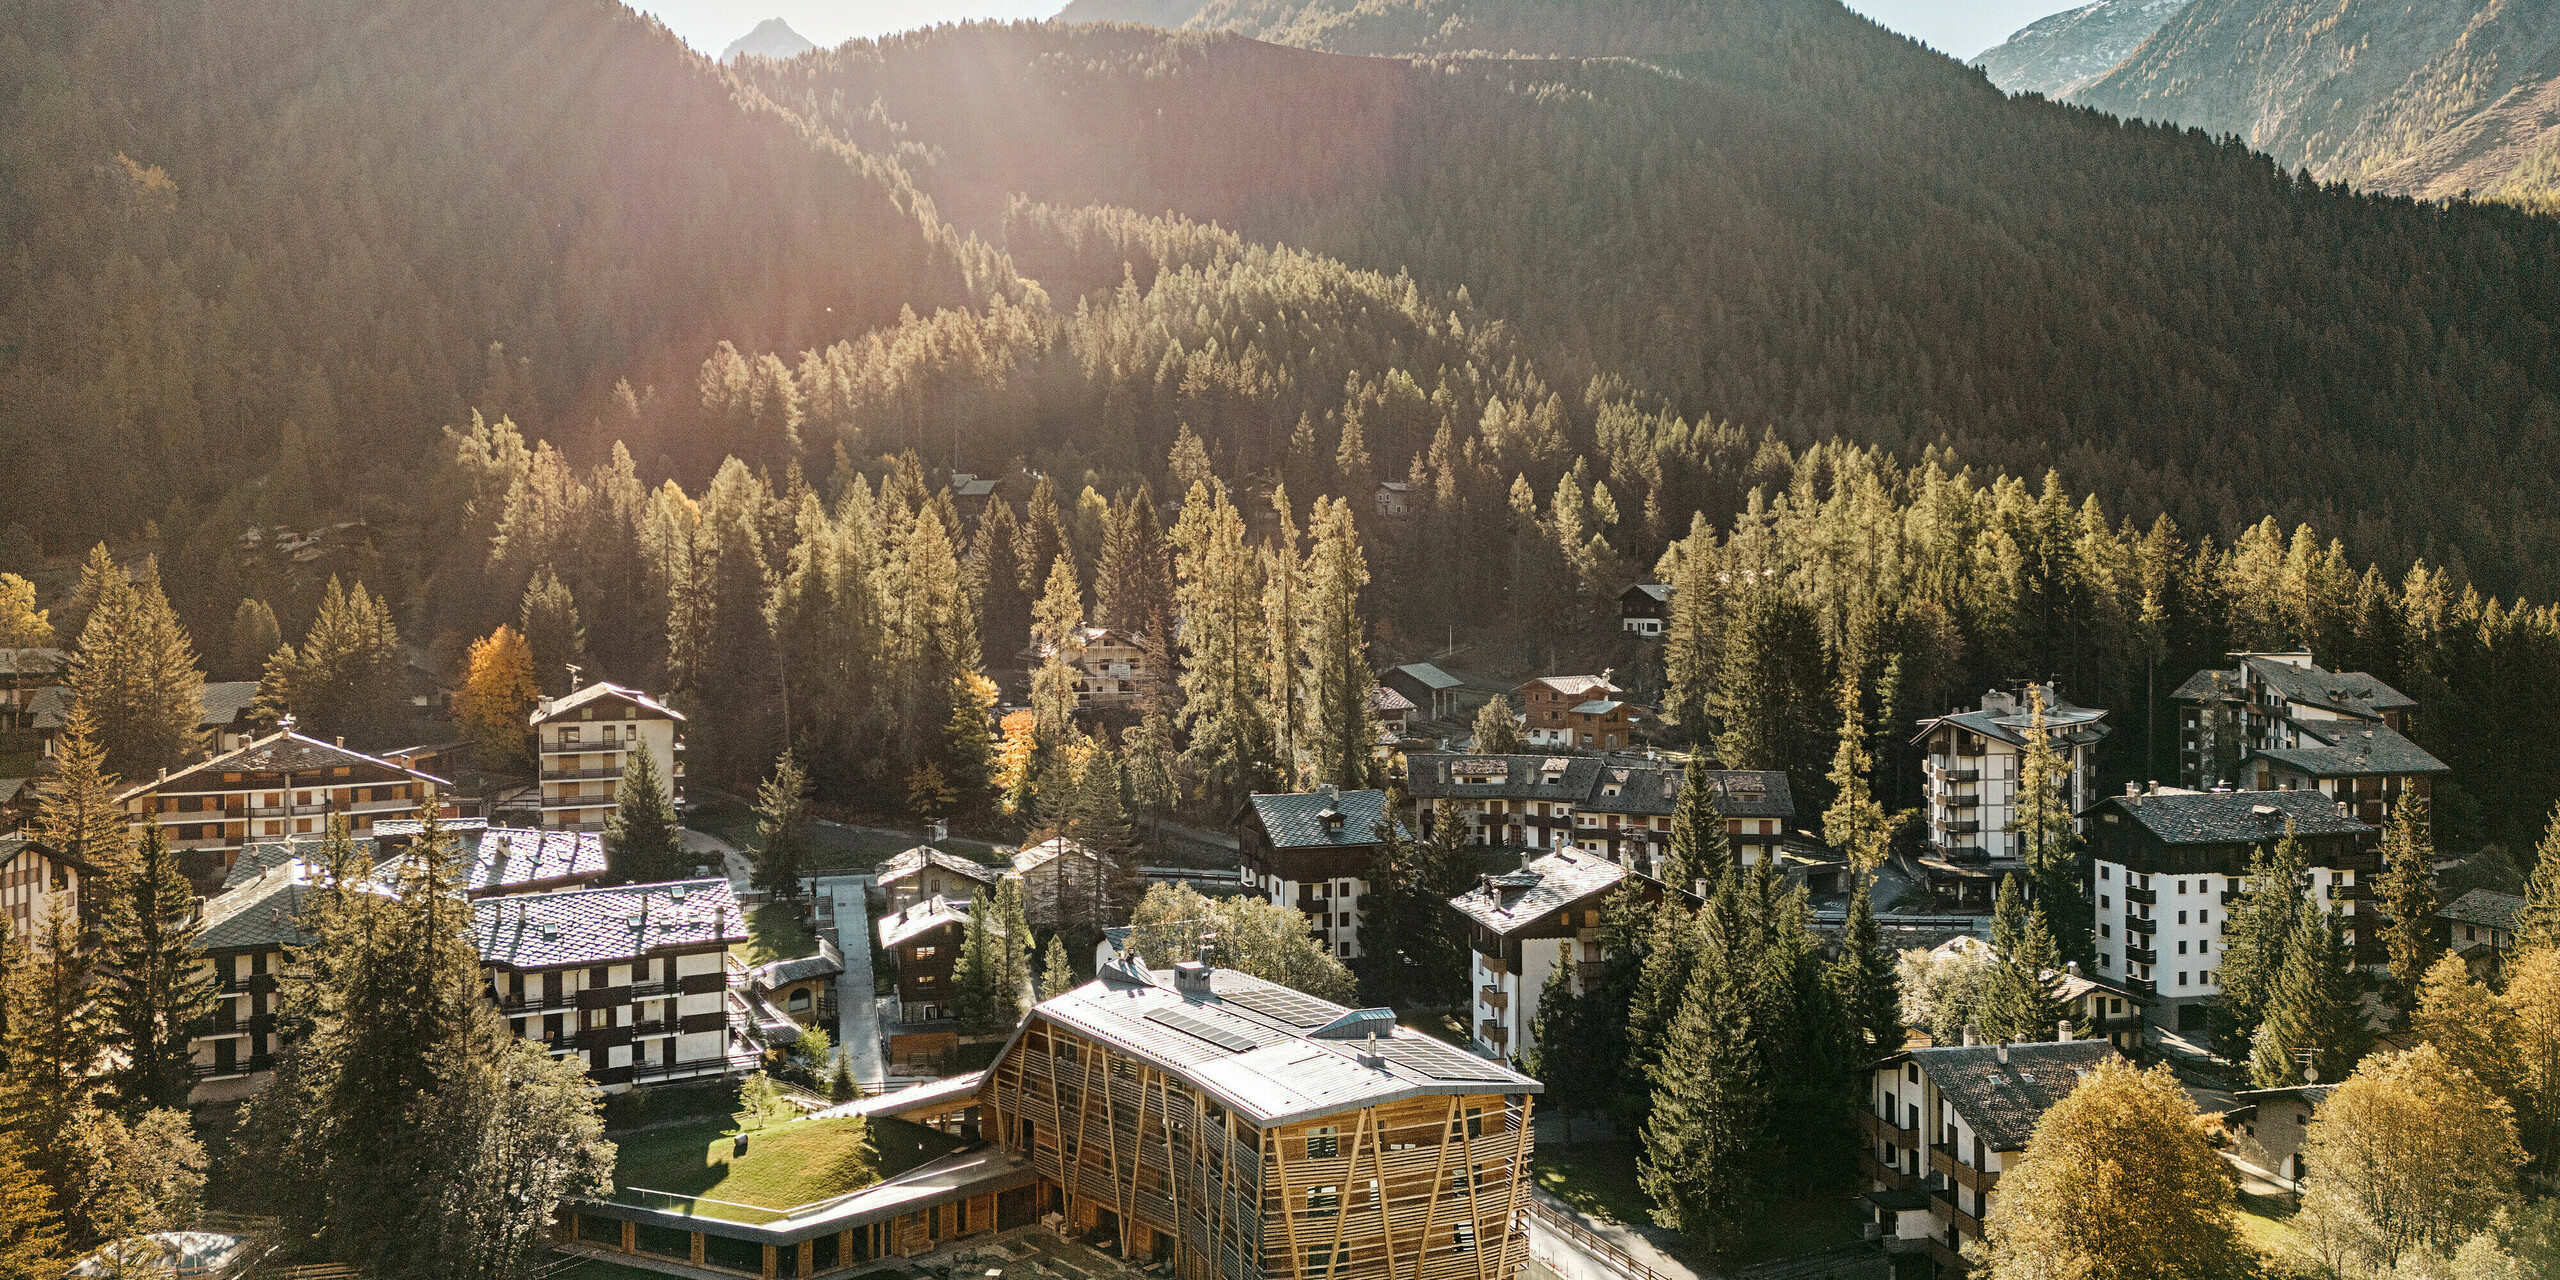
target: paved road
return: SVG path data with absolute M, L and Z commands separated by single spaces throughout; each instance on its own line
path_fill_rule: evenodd
M 868 1086 L 881 1086 L 887 1077 L 872 962 L 871 938 L 864 923 L 868 919 L 863 899 L 871 882 L 868 876 L 829 882 L 833 895 L 832 918 L 838 922 L 837 943 L 846 967 L 836 982 L 838 1021 L 835 1040 L 850 1060 L 857 1080 Z M 842 927 L 846 921 L 855 922 L 851 928 Z
M 731 882 L 734 890 L 745 890 L 751 885 L 752 865 L 745 853 L 715 835 L 690 829 L 679 829 L 679 844 L 685 851 L 699 855 L 704 865 L 714 864 L 715 859 L 706 855 L 717 854 L 716 863 L 722 872 Z

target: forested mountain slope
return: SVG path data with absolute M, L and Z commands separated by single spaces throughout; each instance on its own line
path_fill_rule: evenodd
M 1686 420 L 1773 426 L 1797 442 L 1834 434 L 1911 456 L 1942 443 L 1968 462 L 2031 475 L 2050 465 L 2135 519 L 2168 510 L 2188 527 L 2228 537 L 2263 513 L 2340 532 L 2356 561 L 2449 560 L 2496 589 L 2560 589 L 2560 490 L 2535 457 L 2560 443 L 2560 227 L 2497 209 L 2415 207 L 2303 184 L 2237 145 L 2005 97 L 1969 70 L 1840 12 L 1836 32 L 1787 4 L 1652 6 L 1693 18 L 1692 54 L 1623 61 L 1458 59 L 1334 64 L 1208 34 L 1030 26 L 953 28 L 820 54 L 753 72 L 772 98 L 869 147 L 895 147 L 943 208 L 984 228 L 1006 190 L 1057 206 L 1095 201 L 1219 220 L 1247 241 L 1282 241 L 1467 293 L 1481 311 L 1515 326 L 1571 409 L 1569 430 L 1639 490 L 1682 468 L 1659 461 L 1657 432 L 1606 418 L 1584 387 L 1624 386 Z M 1056 211 L 1025 207 L 1010 214 L 1005 243 L 1060 298 L 1118 277 L 1111 247 L 1058 232 Z M 1342 107 L 1259 110 L 1299 84 Z M 1371 437 L 1384 468 L 1398 471 L 1422 441 Z M 1156 261 L 1162 235 L 1127 243 L 1142 274 Z M 1655 495 L 1673 519 L 1693 494 L 1676 485 Z
M 2560 194 L 2560 4 L 2550 0 L 2454 0 L 2417 4 L 2397 0 L 2196 0 L 2130 59 L 2078 92 L 2075 99 L 2116 114 L 2173 120 L 2215 133 L 2236 133 L 2286 165 L 2369 189 L 2425 196 L 2471 193 L 2547 203 Z
M 2105 73 L 2136 51 L 2155 32 L 2186 5 L 2190 0 L 2098 0 L 2090 5 L 2047 16 L 2019 30 L 2004 42 L 1970 60 L 2004 90 L 2062 97 L 2081 82 Z
M 1879 29 L 1830 0 L 1442 0 L 1175 0 L 1072 0 L 1058 16 L 1063 23 L 1134 22 L 1209 31 L 1228 31 L 1271 42 L 1346 54 L 1377 56 L 1465 53 L 1592 57 L 1647 57 L 1727 49 L 1745 41 L 1767 41 L 1814 33 L 1851 40 L 1859 27 L 1872 37 Z
M 702 355 L 719 336 L 774 346 L 816 345 L 922 308 L 971 302 L 957 241 L 924 219 L 893 173 L 734 95 L 734 84 L 663 29 L 609 0 L 238 0 L 217 5 L 0 1 L 0 240 L 11 254 L 0 291 L 0 515 L 62 550 L 157 519 L 181 535 L 219 512 L 231 538 L 253 520 L 302 526 L 331 512 L 391 512 L 407 505 L 437 432 L 477 407 L 529 421 L 586 423 L 612 409 L 617 379 L 690 397 Z M 615 429 L 644 460 L 702 449 L 628 413 Z

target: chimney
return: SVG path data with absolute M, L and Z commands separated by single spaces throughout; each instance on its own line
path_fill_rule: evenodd
M 2128 797 L 2133 797 L 2141 794 L 2139 784 L 2129 780 L 2125 784 L 2125 789 L 2124 794 Z
M 336 735 L 333 744 L 340 748 L 344 748 L 344 735 Z
M 1998 1042 L 1996 1049 L 1997 1062 L 2004 1067 L 2009 1065 L 2009 1042 L 2005 1039 Z
M 1962 1046 L 1967 1047 L 1974 1047 L 1978 1042 L 1976 1028 L 1969 1022 L 1962 1027 Z
M 1360 1057 L 1361 1065 L 1378 1070 L 1385 1070 L 1387 1061 L 1378 1053 L 1377 1045 L 1378 1039 L 1376 1031 L 1370 1031 L 1366 1038 L 1366 1050 Z
M 2159 790 L 2159 782 L 2156 780 L 2147 780 L 2145 794 L 2154 795 L 2158 794 Z
M 2072 1022 L 2067 1018 L 2058 1021 L 2056 1041 L 2060 1043 L 2068 1043 L 2074 1041 L 2074 1031 Z
M 2076 979 L 2081 977 L 2080 963 L 2075 960 L 2066 963 L 2066 971 L 2069 977 Z
M 1204 962 L 1195 960 L 1179 962 L 1175 966 L 1175 986 L 1178 993 L 1187 996 L 1207 997 L 1211 995 L 1211 979 L 1214 969 Z

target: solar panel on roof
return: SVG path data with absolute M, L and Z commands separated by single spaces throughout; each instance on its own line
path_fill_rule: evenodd
M 1340 1008 L 1293 991 L 1275 987 L 1255 986 L 1232 991 L 1218 991 L 1218 997 L 1223 1001 L 1244 1007 L 1302 1028 L 1319 1027 L 1331 1022 L 1343 1012 Z
M 1255 1038 L 1240 1031 L 1212 1023 L 1186 1010 L 1174 1009 L 1155 1009 L 1144 1015 L 1147 1020 L 1161 1024 L 1233 1052 L 1242 1053 L 1261 1047 Z
M 1380 1056 L 1439 1080 L 1463 1080 L 1487 1078 L 1499 1070 L 1495 1065 L 1442 1042 L 1425 1037 L 1400 1035 L 1390 1039 L 1380 1039 L 1375 1046 Z

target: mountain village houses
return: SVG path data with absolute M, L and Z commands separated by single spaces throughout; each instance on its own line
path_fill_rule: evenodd
M 2065 1041 L 1915 1048 L 1883 1058 L 1872 1071 L 1871 1095 L 1860 1113 L 1867 1145 L 1859 1160 L 1874 1232 L 1890 1252 L 1922 1254 L 1944 1270 L 1960 1273 L 1971 1265 L 1961 1254 L 1967 1244 L 1981 1240 L 2002 1170 L 2024 1150 L 2042 1114 L 2074 1089 L 2082 1076 L 2118 1053 L 2106 1041 Z
M 1527 862 L 1517 870 L 1484 877 L 1477 888 L 1452 900 L 1450 905 L 1468 921 L 1471 964 L 1469 1025 L 1472 1041 L 1479 1051 L 1498 1058 L 1518 1060 L 1535 1049 L 1534 1028 L 1545 986 L 1557 968 L 1570 966 L 1572 990 L 1581 995 L 1608 957 L 1598 938 L 1604 901 L 1632 881 L 1648 907 L 1669 891 L 1657 878 L 1598 855 L 1565 848 Z
M 601 831 L 618 808 L 615 793 L 632 753 L 647 752 L 673 812 L 680 811 L 684 776 L 681 731 L 685 716 L 644 693 L 598 681 L 559 699 L 542 699 L 530 719 L 538 744 L 541 826 L 579 831 Z
M 1485 755 L 1445 752 L 1408 752 L 1407 790 L 1415 805 L 1412 826 L 1426 830 L 1435 801 L 1453 800 L 1475 846 L 1545 850 L 1572 848 L 1657 874 L 1670 842 L 1671 818 L 1686 771 L 1683 765 L 1642 756 L 1546 755 Z M 1782 771 L 1705 770 L 1704 776 L 1713 786 L 1740 867 L 1779 857 L 1796 812 L 1788 779 Z
M 1152 700 L 1161 681 L 1161 665 L 1150 647 L 1142 637 L 1110 628 L 1086 626 L 1076 632 L 1077 641 L 1067 659 L 1073 669 L 1076 706 L 1082 710 L 1117 711 L 1142 707 Z M 1020 653 L 1034 673 L 1054 653 L 1054 645 L 1034 644 Z
M 1246 889 L 1274 904 L 1297 909 L 1309 918 L 1311 933 L 1341 960 L 1363 956 L 1359 934 L 1361 904 L 1368 891 L 1367 873 L 1377 852 L 1382 827 L 1401 818 L 1386 811 L 1386 793 L 1380 790 L 1341 791 L 1328 787 L 1309 793 L 1251 796 L 1234 822 Z
M 197 764 L 131 787 L 116 797 L 138 831 L 147 822 L 160 825 L 174 850 L 193 854 L 214 880 L 229 870 L 249 844 L 324 833 L 331 815 L 345 814 L 351 833 L 366 837 L 377 823 L 417 817 L 420 803 L 431 787 L 442 795 L 451 784 L 397 763 L 303 735 L 287 727 Z M 448 796 L 439 802 L 444 816 L 461 816 L 466 802 Z
M 2450 770 L 2404 735 L 2414 700 L 2367 674 L 2327 672 L 2308 650 L 2282 653 L 2238 653 L 2234 669 L 2198 671 L 2171 695 L 2178 705 L 2181 784 L 2195 789 L 2314 790 L 2350 804 L 2357 819 L 2378 826 L 2404 792 L 2428 795 L 2433 779 Z
M 1923 867 L 1933 899 L 1942 909 L 1988 913 L 2001 878 L 2023 872 L 2026 865 L 2019 836 L 2010 830 L 2017 813 L 2023 764 L 2035 720 L 2029 701 L 2009 692 L 1984 693 L 1979 708 L 1923 720 L 1913 743 L 1923 748 Z M 2095 783 L 2095 748 L 2109 733 L 2104 711 L 2071 706 L 2049 684 L 2043 687 L 2046 740 L 2067 765 L 2061 796 L 2067 812 L 2077 814 L 2085 807 Z

